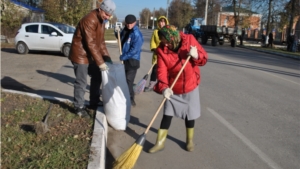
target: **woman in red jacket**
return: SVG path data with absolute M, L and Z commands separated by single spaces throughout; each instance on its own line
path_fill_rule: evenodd
M 187 151 L 194 151 L 194 145 L 193 140 L 195 119 L 199 118 L 201 110 L 200 107 L 200 99 L 198 86 L 200 83 L 200 70 L 198 66 L 202 66 L 206 64 L 207 60 L 207 53 L 198 42 L 193 35 L 185 34 L 176 30 L 176 27 L 172 25 L 167 25 L 159 30 L 158 34 L 161 41 L 160 46 L 156 49 L 157 57 L 157 77 L 158 81 L 154 88 L 154 91 L 163 95 L 167 100 L 164 106 L 164 113 L 158 133 L 156 144 L 149 151 L 150 153 L 154 153 L 163 149 L 164 145 L 171 122 L 173 116 L 181 118 L 185 120 L 186 130 L 187 134 L 186 141 L 187 145 L 186 146 Z M 170 87 L 189 55 L 191 56 L 191 58 L 171 90 Z

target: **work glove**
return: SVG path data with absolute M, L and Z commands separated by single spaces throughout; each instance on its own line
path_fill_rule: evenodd
M 166 99 L 170 100 L 170 97 L 173 95 L 173 91 L 169 88 L 167 88 L 163 90 L 163 95 Z
M 123 61 L 121 58 L 124 56 L 120 55 L 119 57 L 120 61 Z
M 113 63 L 111 59 L 112 58 L 107 58 L 106 60 L 105 58 L 105 63 L 113 64 Z
M 120 32 L 120 27 L 118 26 L 115 27 L 115 32 Z
M 198 55 L 197 48 L 196 46 L 190 46 L 190 50 L 188 54 L 189 55 L 195 59 L 198 59 Z
M 105 64 L 107 63 L 104 63 L 99 66 L 99 67 L 101 71 L 105 71 L 109 70 L 109 67 Z

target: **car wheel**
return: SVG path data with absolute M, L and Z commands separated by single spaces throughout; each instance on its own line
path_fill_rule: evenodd
M 232 40 L 231 38 L 231 45 L 232 47 L 236 47 L 236 41 L 234 37 Z
M 212 42 L 211 40 L 212 46 L 217 46 L 218 39 L 217 39 L 216 35 L 213 35 L 212 38 Z
M 71 46 L 70 44 L 66 44 L 63 46 L 63 50 L 62 53 L 63 53 L 65 57 L 69 57 L 70 50 Z
M 18 42 L 16 48 L 17 52 L 20 54 L 27 54 L 29 50 L 27 46 L 24 42 Z
M 201 44 L 205 44 L 204 45 L 207 43 L 208 37 L 206 35 L 202 35 L 201 38 Z

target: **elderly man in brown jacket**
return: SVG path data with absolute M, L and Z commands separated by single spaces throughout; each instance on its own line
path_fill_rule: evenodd
M 112 62 L 107 49 L 104 38 L 105 26 L 106 21 L 111 17 L 116 7 L 115 3 L 111 0 L 104 0 L 101 4 L 99 8 L 93 10 L 88 14 L 81 19 L 78 24 L 75 32 L 73 38 L 69 57 L 74 67 L 75 78 L 74 87 L 74 103 L 75 113 L 81 117 L 89 117 L 89 116 L 85 109 L 85 101 L 84 96 L 87 83 L 87 75 L 91 75 L 90 90 L 90 101 L 89 106 L 91 109 L 95 109 L 101 104 L 100 97 L 100 87 L 102 80 L 101 71 L 109 70 L 105 62 Z

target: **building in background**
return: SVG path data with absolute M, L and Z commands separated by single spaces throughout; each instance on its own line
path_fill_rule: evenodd
M 241 9 L 236 9 L 237 11 L 239 10 L 240 11 L 239 15 L 237 12 L 237 14 L 239 17 L 239 27 L 244 28 L 246 28 L 252 30 L 258 29 L 259 31 L 261 28 L 261 21 L 262 15 L 243 8 L 239 8 Z M 230 6 L 226 7 L 221 7 L 220 10 L 217 15 L 217 26 L 224 26 L 231 27 L 235 27 L 234 11 L 233 6 Z

